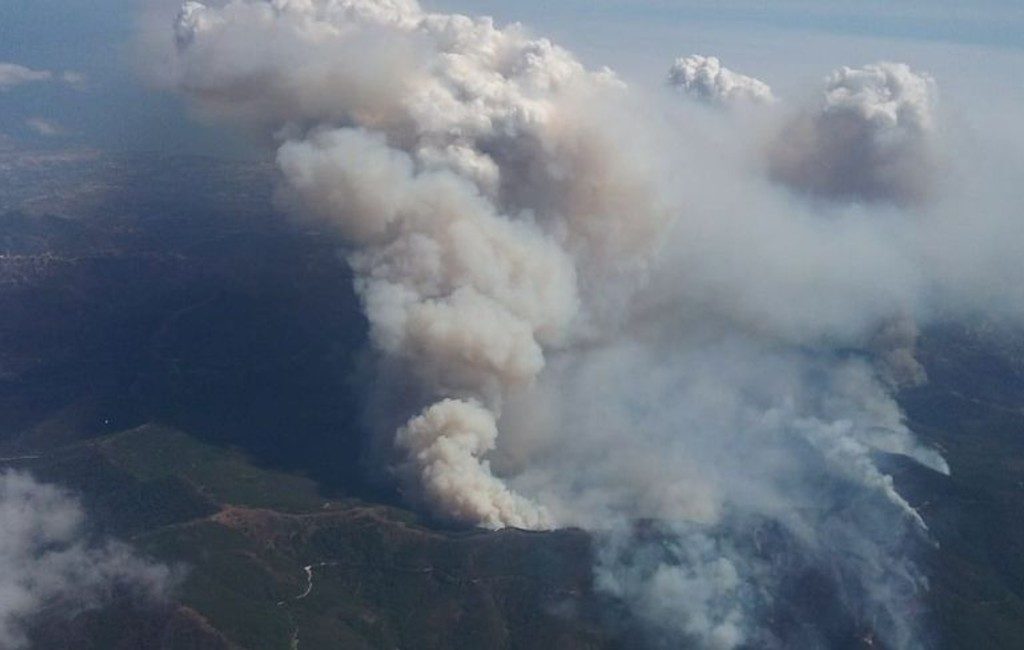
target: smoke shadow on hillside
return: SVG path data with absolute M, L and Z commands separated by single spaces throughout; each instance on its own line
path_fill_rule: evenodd
M 362 462 L 364 385 L 362 369 L 367 330 L 338 241 L 329 234 L 309 231 L 272 210 L 272 177 L 265 165 L 194 159 L 132 157 L 97 163 L 98 171 L 73 181 L 90 185 L 90 197 L 104 197 L 83 207 L 72 199 L 43 215 L 12 211 L 0 220 L 0 411 L 0 440 L 8 450 L 39 450 L 153 421 L 168 423 L 210 442 L 240 448 L 263 465 L 305 473 L 320 482 L 326 492 L 391 499 L 388 490 L 370 485 Z

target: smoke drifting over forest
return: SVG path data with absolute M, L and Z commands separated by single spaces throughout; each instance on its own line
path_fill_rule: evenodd
M 52 485 L 38 482 L 26 473 L 7 470 L 0 473 L 0 646 L 7 648 L 27 648 L 26 628 L 43 609 L 59 620 L 72 617 L 82 611 L 101 607 L 111 601 L 116 590 L 128 590 L 141 601 L 160 602 L 175 582 L 175 572 L 167 566 L 152 563 L 136 554 L 126 545 L 113 541 L 91 540 L 85 529 L 85 513 L 73 496 Z
M 441 517 L 490 528 L 582 526 L 599 539 L 597 585 L 648 624 L 652 641 L 690 639 L 704 647 L 827 647 L 822 611 L 800 609 L 801 576 L 813 574 L 829 585 L 827 603 L 893 648 L 928 645 L 927 621 L 919 605 L 927 582 L 914 556 L 930 540 L 924 522 L 876 463 L 879 453 L 904 455 L 937 472 L 949 471 L 940 454 L 917 443 L 892 395 L 902 385 L 926 380 L 912 355 L 917 327 L 935 316 L 990 310 L 1018 317 L 1024 307 L 1022 268 L 1014 260 L 1024 235 L 1001 180 L 960 137 L 950 137 L 934 78 L 901 64 L 883 62 L 831 72 L 809 102 L 777 98 L 766 83 L 729 70 L 713 57 L 681 57 L 668 71 L 665 83 L 684 92 L 660 95 L 636 89 L 607 69 L 589 70 L 569 52 L 518 25 L 500 26 L 485 18 L 430 13 L 411 0 L 234 0 L 185 4 L 143 35 L 155 81 L 186 96 L 200 116 L 275 146 L 282 207 L 335 230 L 343 238 L 381 369 L 374 387 L 393 408 L 375 424 L 389 455 L 382 460 L 411 501 Z

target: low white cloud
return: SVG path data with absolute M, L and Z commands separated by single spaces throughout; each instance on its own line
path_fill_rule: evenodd
M 53 73 L 45 70 L 36 70 L 23 66 L 17 64 L 0 62 L 0 90 L 6 90 L 13 87 L 29 83 L 49 81 L 53 78 Z
M 22 65 L 8 62 L 0 62 L 0 93 L 22 85 L 36 83 L 62 83 L 77 88 L 83 88 L 87 81 L 86 74 L 73 71 L 55 72 L 48 70 L 33 69 Z
M 30 117 L 25 122 L 25 126 L 38 135 L 45 137 L 55 137 L 64 135 L 67 133 L 65 129 L 55 121 L 50 120 L 39 117 Z

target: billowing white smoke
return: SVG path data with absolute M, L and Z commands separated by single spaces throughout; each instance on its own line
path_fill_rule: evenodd
M 927 536 L 924 522 L 875 462 L 880 454 L 898 454 L 945 473 L 943 458 L 915 442 L 892 395 L 892 387 L 924 379 L 913 357 L 914 320 L 930 313 L 932 297 L 952 295 L 936 265 L 953 220 L 920 221 L 899 206 L 921 208 L 935 157 L 934 83 L 900 65 L 884 64 L 834 73 L 820 105 L 777 127 L 783 133 L 768 153 L 771 174 L 758 167 L 766 153 L 733 112 L 662 106 L 630 91 L 608 71 L 589 72 L 566 51 L 515 26 L 497 28 L 490 20 L 427 13 L 411 0 L 231 0 L 214 5 L 186 2 L 166 43 L 166 83 L 188 95 L 206 116 L 243 122 L 276 141 L 284 205 L 333 226 L 343 237 L 377 351 L 416 384 L 391 403 L 411 405 L 390 440 L 396 473 L 412 498 L 445 517 L 488 527 L 582 525 L 600 537 L 598 586 L 627 600 L 655 632 L 713 647 L 827 647 L 830 639 L 798 597 L 801 571 L 836 587 L 833 604 L 893 647 L 914 647 L 918 622 L 907 617 L 924 585 L 908 550 Z M 683 87 L 715 102 L 768 102 L 768 86 L 722 69 L 716 60 L 691 58 L 678 61 L 673 74 Z M 769 621 L 810 621 L 788 637 Z M 831 200 L 803 201 L 770 180 Z
M 779 180 L 797 189 L 822 197 L 856 201 L 887 201 L 905 205 L 919 203 L 926 198 L 934 180 L 937 130 L 934 115 L 936 99 L 935 82 L 929 75 L 915 73 L 905 64 L 880 63 L 857 69 L 844 67 L 829 75 L 820 105 L 798 117 L 783 131 L 772 152 L 772 174 Z
M 77 501 L 69 494 L 54 486 L 37 482 L 28 474 L 7 470 L 0 474 L 0 647 L 21 648 L 27 644 L 24 626 L 45 607 L 69 617 L 87 609 L 103 606 L 115 589 L 130 589 L 141 598 L 161 599 L 171 585 L 173 576 L 169 568 L 143 560 L 126 546 L 115 542 L 91 544 L 83 531 L 84 513 Z
M 531 503 L 511 491 L 490 473 L 487 462 L 479 460 L 481 456 L 495 448 L 498 432 L 493 413 L 475 403 L 448 399 L 433 405 L 398 432 L 396 445 L 411 455 L 407 468 L 414 482 L 419 482 L 429 503 L 444 504 L 446 516 L 495 528 L 510 526 L 533 529 L 552 527 L 553 522 L 546 510 Z
M 423 499 L 440 514 L 485 526 L 550 526 L 544 510 L 503 487 L 480 458 L 494 446 L 494 426 L 508 393 L 530 386 L 545 365 L 545 351 L 566 344 L 595 322 L 615 316 L 592 282 L 579 282 L 580 274 L 624 283 L 643 266 L 667 217 L 646 186 L 647 173 L 625 157 L 632 145 L 604 131 L 604 121 L 586 106 L 622 104 L 622 87 L 609 72 L 589 73 L 565 51 L 544 40 L 531 40 L 517 26 L 499 30 L 488 20 L 426 13 L 412 3 L 347 0 L 335 2 L 230 2 L 219 9 L 186 2 L 177 21 L 178 85 L 201 99 L 204 109 L 269 125 L 283 139 L 277 160 L 286 181 L 285 202 L 335 224 L 351 245 L 350 260 L 378 350 L 406 365 L 435 398 L 453 398 L 428 408 L 399 435 L 403 474 Z
M 686 57 L 678 58 L 669 69 L 668 81 L 671 86 L 711 104 L 726 105 L 742 102 L 758 104 L 768 104 L 774 102 L 775 98 L 769 86 L 760 80 L 737 73 L 721 65 L 719 58 L 694 54 Z

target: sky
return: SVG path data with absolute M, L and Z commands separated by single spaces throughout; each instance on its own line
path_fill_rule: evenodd
M 719 56 L 727 65 L 764 79 L 781 92 L 810 87 L 837 65 L 859 65 L 883 58 L 903 61 L 934 74 L 955 109 L 983 121 L 1012 115 L 1024 105 L 1024 88 L 1016 76 L 1024 66 L 1024 3 L 1006 0 L 965 3 L 943 0 L 845 3 L 786 0 L 768 3 L 752 0 L 558 0 L 511 2 L 495 0 L 434 0 L 423 3 L 429 9 L 493 15 L 500 23 L 519 21 L 573 50 L 587 65 L 612 67 L 631 83 L 659 84 L 673 58 L 693 53 Z M 241 152 L 239 144 L 190 120 L 179 99 L 148 88 L 137 73 L 130 42 L 146 0 L 6 0 L 0 4 L 0 61 L 40 70 L 83 72 L 85 83 L 31 83 L 0 93 L 0 140 L 31 146 L 87 146 L 118 150 L 185 152 L 232 155 Z
M 86 74 L 89 80 L 80 89 L 57 83 L 26 84 L 0 94 L 0 131 L 17 140 L 36 140 L 25 121 L 40 118 L 67 131 L 59 140 L 116 148 L 159 146 L 164 136 L 150 133 L 162 131 L 161 123 L 176 112 L 169 110 L 166 99 L 148 93 L 128 72 L 130 65 L 122 51 L 132 32 L 132 15 L 136 12 L 132 0 L 7 0 L 0 5 L 0 61 L 46 70 L 73 70 Z

